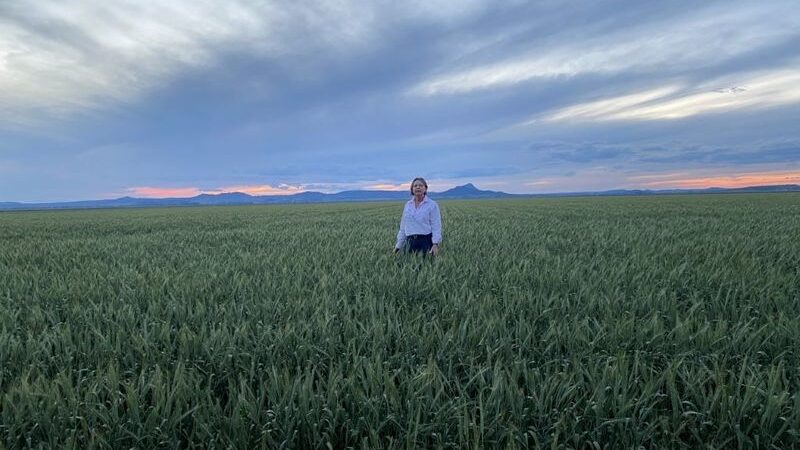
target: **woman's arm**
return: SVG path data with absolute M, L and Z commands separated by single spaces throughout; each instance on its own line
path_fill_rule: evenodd
M 430 217 L 432 232 L 432 241 L 433 245 L 430 252 L 434 256 L 438 255 L 439 249 L 439 245 L 441 244 L 442 236 L 441 216 L 438 204 L 434 203 L 434 205 L 431 210 Z
M 397 234 L 395 247 L 394 251 L 396 252 L 400 250 L 404 244 L 406 240 L 405 227 L 404 227 L 406 219 L 406 207 L 404 206 L 403 212 L 401 216 L 401 219 L 398 233 Z
M 442 227 L 440 211 L 438 205 L 434 203 L 434 206 L 431 210 L 431 218 L 430 216 L 432 231 L 432 241 L 434 245 L 440 244 L 442 239 Z

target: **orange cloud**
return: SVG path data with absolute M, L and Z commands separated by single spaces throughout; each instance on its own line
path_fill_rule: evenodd
M 747 173 L 702 177 L 678 178 L 674 176 L 677 174 L 665 174 L 664 178 L 652 181 L 648 181 L 642 184 L 645 187 L 668 188 L 708 188 L 712 187 L 733 188 L 752 186 L 767 185 L 800 184 L 800 172 L 753 172 Z M 649 176 L 635 177 L 633 178 L 643 179 L 647 177 L 653 178 L 657 178 L 657 175 Z
M 294 186 L 282 184 L 274 188 L 272 185 L 238 185 L 223 187 L 217 190 L 209 191 L 206 193 L 221 193 L 240 192 L 255 196 L 272 195 L 289 195 L 306 191 L 302 186 Z
M 150 187 L 146 186 L 144 187 L 135 187 L 127 189 L 128 194 L 137 197 L 156 198 L 193 197 L 202 193 L 202 191 L 196 187 L 176 188 L 172 188 Z
M 193 197 L 202 194 L 217 194 L 238 192 L 256 196 L 269 195 L 289 195 L 306 191 L 302 186 L 294 186 L 282 184 L 276 187 L 269 185 L 237 185 L 229 186 L 213 189 L 202 189 L 195 187 L 170 188 L 145 186 L 141 187 L 135 187 L 127 189 L 128 194 L 136 197 L 155 198 L 180 198 Z
M 377 184 L 366 186 L 365 189 L 370 190 L 376 190 L 399 191 L 404 191 L 409 189 L 409 183 L 404 183 L 400 184 Z

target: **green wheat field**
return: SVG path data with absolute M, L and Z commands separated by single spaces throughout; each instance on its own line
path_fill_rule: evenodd
M 800 194 L 739 194 L 729 195 L 458 201 L 440 201 L 444 226 L 443 252 L 435 261 L 391 254 L 403 203 L 131 209 L 0 213 L 0 448 L 633 448 L 800 448 Z

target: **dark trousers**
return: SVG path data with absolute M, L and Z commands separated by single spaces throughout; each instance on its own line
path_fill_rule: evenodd
M 407 246 L 408 251 L 412 253 L 419 252 L 423 254 L 423 255 L 427 253 L 431 250 L 433 244 L 432 241 L 432 234 L 428 234 L 426 235 L 411 235 L 407 237 L 408 247 Z

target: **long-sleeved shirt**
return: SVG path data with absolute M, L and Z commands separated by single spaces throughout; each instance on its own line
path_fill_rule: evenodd
M 442 232 L 440 211 L 437 203 L 426 196 L 425 196 L 419 206 L 416 206 L 413 198 L 406 203 L 402 215 L 395 248 L 401 248 L 405 242 L 407 236 L 422 234 L 432 234 L 432 243 L 439 244 L 442 238 Z

